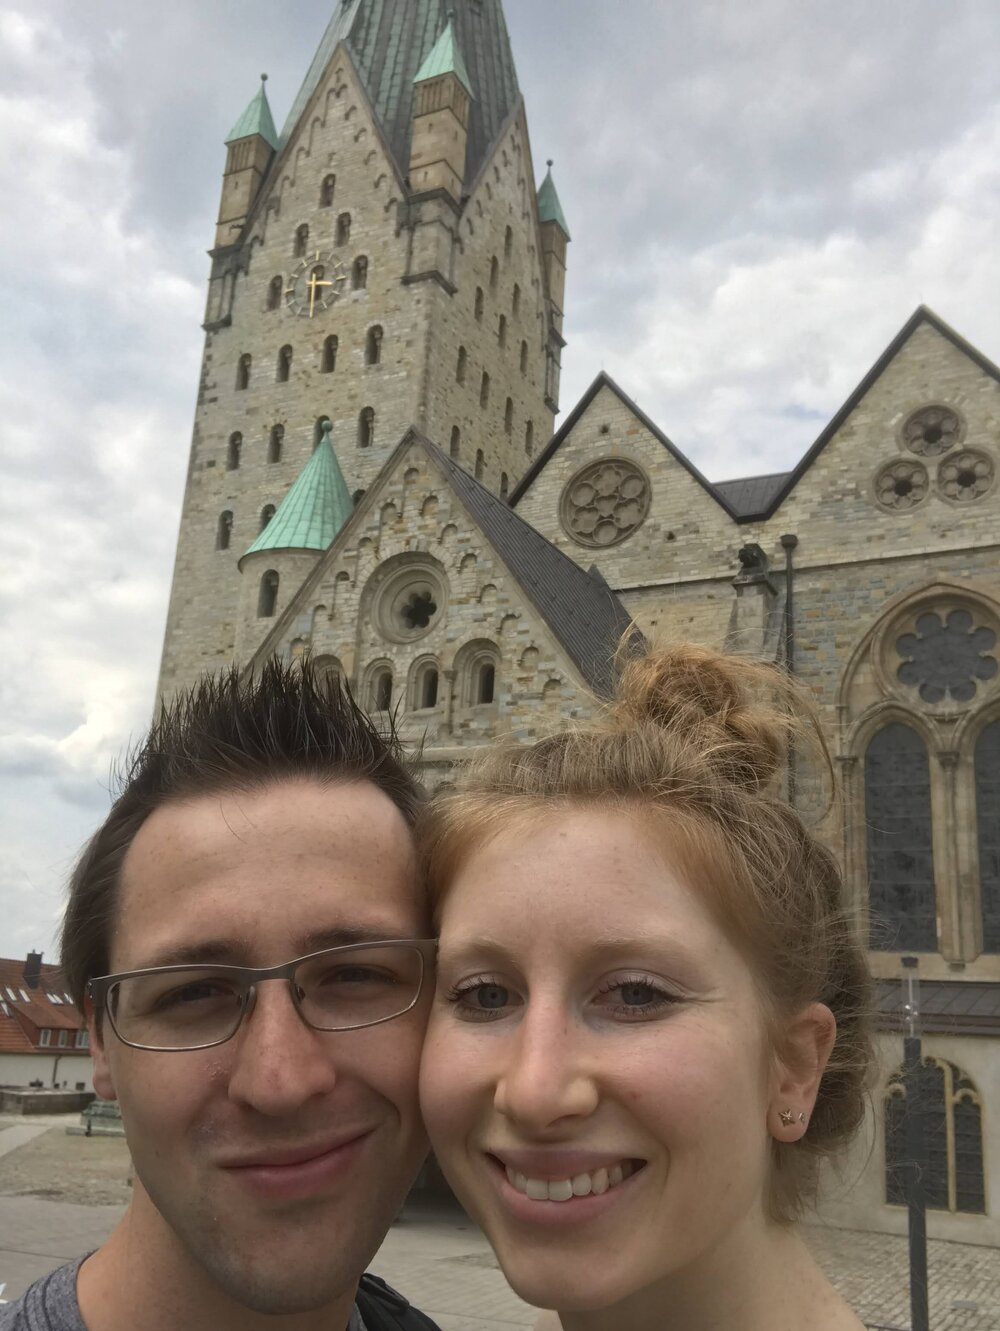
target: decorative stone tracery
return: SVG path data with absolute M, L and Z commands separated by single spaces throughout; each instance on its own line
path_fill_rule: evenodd
M 962 423 L 956 412 L 949 408 L 939 405 L 928 405 L 913 413 L 906 421 L 903 428 L 903 442 L 909 450 L 923 457 L 936 457 L 945 454 L 961 441 Z
M 989 456 L 976 450 L 967 449 L 943 459 L 938 469 L 938 484 L 942 494 L 947 498 L 962 503 L 972 502 L 991 490 L 995 476 L 994 464 Z
M 953 609 L 944 620 L 937 612 L 925 612 L 916 619 L 916 632 L 900 635 L 895 644 L 896 653 L 904 659 L 896 673 L 901 684 L 917 688 L 922 701 L 931 705 L 941 703 L 947 698 L 956 703 L 972 702 L 979 682 L 992 680 L 998 674 L 998 663 L 994 652 L 998 634 L 987 626 L 975 627 L 972 615 L 967 609 Z
M 905 459 L 899 459 L 883 467 L 876 476 L 875 491 L 877 500 L 882 507 L 891 511 L 901 511 L 912 509 L 926 497 L 929 483 L 927 470 L 922 464 Z
M 606 458 L 585 467 L 568 483 L 563 493 L 561 505 L 562 524 L 567 532 L 578 544 L 593 548 L 606 548 L 622 542 L 634 533 L 646 518 L 650 504 L 650 484 L 647 476 L 636 464 L 626 459 Z

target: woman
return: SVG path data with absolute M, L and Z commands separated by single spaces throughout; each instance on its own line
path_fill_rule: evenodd
M 472 770 L 462 790 L 433 808 L 424 827 L 424 850 L 440 925 L 439 980 L 422 1069 L 422 1103 L 436 1155 L 459 1198 L 485 1230 L 512 1286 L 526 1301 L 559 1314 L 545 1324 L 580 1331 L 853 1331 L 862 1325 L 824 1277 L 790 1223 L 814 1194 L 818 1165 L 853 1134 L 861 1120 L 870 1052 L 866 962 L 841 909 L 841 882 L 835 862 L 776 791 L 789 741 L 802 731 L 791 718 L 792 685 L 769 668 L 692 646 L 632 659 L 623 671 L 618 702 L 603 721 L 532 745 L 496 747 Z

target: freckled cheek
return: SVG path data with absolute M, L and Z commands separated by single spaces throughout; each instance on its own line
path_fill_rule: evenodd
M 445 1035 L 441 1025 L 432 1019 L 424 1049 L 420 1072 L 420 1099 L 424 1119 L 432 1138 L 438 1138 L 445 1147 L 461 1135 L 474 1122 L 483 1103 L 492 1099 L 491 1079 L 477 1043 L 460 1039 L 452 1033 Z

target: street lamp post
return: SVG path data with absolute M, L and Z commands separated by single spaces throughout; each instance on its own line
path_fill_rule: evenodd
M 911 956 L 902 957 L 903 976 L 904 1054 L 904 1137 L 906 1157 L 905 1186 L 908 1214 L 911 1322 L 911 1331 L 929 1331 L 925 1172 L 926 1160 L 924 1121 L 922 1050 L 919 1025 L 920 1009 L 919 979 L 917 974 L 918 958 Z

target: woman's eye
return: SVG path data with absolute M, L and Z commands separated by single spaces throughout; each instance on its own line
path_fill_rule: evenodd
M 617 1016 L 639 1018 L 659 1015 L 665 1010 L 679 1001 L 676 995 L 669 992 L 659 983 L 644 977 L 613 979 L 600 989 L 598 996 L 603 1009 Z
M 505 986 L 490 980 L 477 980 L 457 985 L 448 993 L 447 998 L 463 1018 L 474 1020 L 488 1020 L 504 1014 L 515 1000 L 511 993 Z

